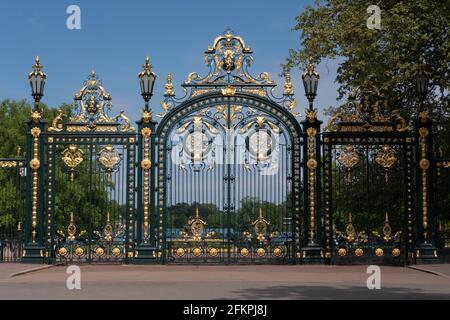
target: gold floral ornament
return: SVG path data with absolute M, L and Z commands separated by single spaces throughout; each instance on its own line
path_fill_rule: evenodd
M 273 250 L 273 255 L 276 257 L 281 257 L 283 252 L 281 248 L 278 247 Z
M 152 132 L 151 128 L 146 127 L 141 129 L 141 133 L 144 138 L 146 138 L 151 137 L 149 136 L 153 133 Z
M 141 118 L 144 123 L 150 123 L 152 120 L 152 111 L 145 111 L 143 112 L 142 113 Z
M 384 252 L 382 248 L 378 248 L 375 250 L 375 254 L 378 258 L 379 257 L 383 256 Z
M 179 257 L 180 257 L 184 256 L 186 252 L 185 249 L 181 248 L 177 248 L 175 252 L 175 254 Z
M 40 167 L 40 160 L 36 158 L 34 158 L 30 160 L 30 168 L 33 170 L 38 170 Z
M 192 252 L 195 257 L 199 257 L 202 253 L 202 249 L 198 247 L 194 248 Z
M 210 248 L 209 250 L 209 254 L 211 257 L 215 257 L 217 256 L 219 252 L 217 248 Z
M 388 170 L 396 163 L 397 159 L 395 156 L 395 152 L 393 148 L 392 148 L 388 145 L 383 145 L 382 148 L 377 154 L 375 158 L 375 162 L 379 165 L 385 169 L 385 182 L 388 183 Z
M 263 248 L 258 248 L 256 253 L 258 253 L 256 254 L 260 257 L 262 257 L 266 254 L 266 250 Z
M 246 248 L 242 248 L 240 251 L 240 255 L 244 257 L 247 257 L 249 254 L 249 250 Z
M 111 176 L 114 171 L 118 168 L 122 160 L 122 156 L 117 150 L 116 151 L 112 145 L 107 145 L 103 149 L 102 148 L 98 154 L 98 160 L 100 163 L 102 168 L 107 174 L 109 179 L 111 180 Z
M 259 215 L 257 219 L 251 224 L 254 228 L 256 236 L 257 241 L 264 241 L 265 238 L 270 224 L 264 217 L 262 208 L 259 208 Z
M 101 257 L 105 254 L 105 250 L 101 247 L 97 247 L 94 252 L 96 256 Z
M 58 253 L 58 255 L 63 257 L 67 255 L 68 254 L 68 250 L 64 247 L 60 247 L 62 248 L 59 248 Z
M 114 257 L 118 257 L 120 256 L 122 252 L 120 248 L 118 247 L 114 247 L 111 251 L 111 252 Z
M 84 152 L 75 145 L 71 143 L 71 145 L 62 151 L 62 159 L 65 165 L 69 168 L 70 174 L 70 180 L 72 181 L 74 180 L 75 170 L 83 161 L 84 159 Z
M 75 255 L 79 257 L 83 256 L 84 254 L 84 249 L 80 247 L 77 247 L 75 250 Z
M 338 253 L 338 255 L 342 257 L 347 255 L 347 250 L 344 248 L 339 248 Z
M 340 164 L 346 169 L 347 173 L 346 181 L 348 184 L 351 183 L 352 179 L 352 171 L 355 166 L 360 162 L 360 158 L 358 154 L 354 149 L 352 145 L 346 145 L 343 150 L 340 154 L 337 159 Z
M 399 250 L 401 249 L 395 248 L 392 250 L 392 254 L 395 258 L 396 257 L 400 256 L 401 251 Z
M 359 257 L 363 256 L 364 252 L 362 248 L 357 248 L 355 251 L 355 255 Z

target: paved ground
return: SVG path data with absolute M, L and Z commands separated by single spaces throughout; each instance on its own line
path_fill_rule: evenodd
M 450 265 L 439 265 L 439 271 L 443 275 L 437 275 L 402 267 L 381 267 L 382 277 L 381 290 L 368 290 L 366 285 L 367 275 L 365 266 L 161 266 L 109 265 L 81 265 L 81 290 L 67 290 L 66 285 L 66 267 L 59 266 L 9 278 L 11 273 L 30 268 L 30 265 L 10 264 L 0 264 L 0 299 L 450 299 L 450 278 L 444 275 L 450 273 Z

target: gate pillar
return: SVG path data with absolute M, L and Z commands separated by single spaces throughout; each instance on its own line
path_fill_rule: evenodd
M 34 64 L 33 71 L 29 74 L 29 78 L 32 90 L 32 95 L 35 101 L 28 126 L 26 138 L 26 164 L 27 168 L 26 181 L 26 197 L 24 239 L 23 262 L 28 263 L 43 263 L 45 254 L 43 210 L 44 192 L 43 188 L 44 172 L 43 168 L 44 158 L 43 146 L 44 140 L 43 135 L 45 131 L 46 122 L 42 120 L 42 111 L 38 105 L 43 94 L 46 75 L 43 71 L 38 56 Z
M 416 198 L 417 204 L 417 238 L 415 256 L 417 264 L 426 263 L 435 263 L 439 261 L 435 244 L 435 233 L 432 226 L 433 216 L 431 201 L 432 198 L 431 193 L 432 179 L 434 172 L 434 154 L 432 148 L 433 144 L 432 137 L 432 126 L 428 111 L 421 111 L 415 125 L 416 155 L 416 178 L 417 194 Z
M 137 122 L 138 126 L 138 173 L 137 196 L 138 203 L 137 210 L 137 247 L 133 263 L 141 264 L 156 263 L 155 228 L 155 192 L 155 168 L 154 164 L 155 156 L 156 123 L 152 118 L 152 112 L 147 109 L 142 112 L 141 120 Z
M 321 245 L 321 238 L 319 230 L 321 230 L 320 194 L 321 190 L 320 185 L 320 166 L 320 126 L 322 122 L 317 119 L 317 111 L 310 109 L 307 113 L 306 120 L 302 121 L 303 131 L 306 135 L 304 147 L 304 156 L 305 162 L 303 178 L 304 188 L 304 238 L 303 243 L 307 244 L 302 249 L 302 262 L 307 264 L 312 263 L 324 263 L 323 249 Z

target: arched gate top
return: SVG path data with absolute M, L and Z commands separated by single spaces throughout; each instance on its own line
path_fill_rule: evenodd
M 294 111 L 296 105 L 290 73 L 284 74 L 284 85 L 282 97 L 276 97 L 273 91 L 277 85 L 272 79 L 268 72 L 262 72 L 258 76 L 254 76 L 250 73 L 249 68 L 253 62 L 252 51 L 250 47 L 246 45 L 242 37 L 236 35 L 229 29 L 217 37 L 205 52 L 205 63 L 209 69 L 208 75 L 202 77 L 196 72 L 191 72 L 181 86 L 185 93 L 183 97 L 176 99 L 172 75 L 168 74 L 165 86 L 164 99 L 160 102 L 164 112 L 156 115 L 163 119 L 158 126 L 158 135 L 162 134 L 185 113 L 192 113 L 208 105 L 212 106 L 226 103 L 243 104 L 259 110 L 266 110 L 279 120 L 287 124 L 292 133 L 300 134 L 300 127 L 296 118 L 300 115 Z

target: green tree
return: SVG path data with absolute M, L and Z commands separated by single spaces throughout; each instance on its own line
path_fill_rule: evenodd
M 116 207 L 115 212 L 111 212 L 111 219 L 118 219 L 120 215 L 125 216 L 123 212 L 123 205 L 113 203 L 109 200 L 106 188 L 111 188 L 112 186 L 103 180 L 107 179 L 106 174 L 101 177 L 102 181 L 98 181 L 92 193 L 86 187 L 89 183 L 88 165 L 82 168 L 73 182 L 69 181 L 68 176 L 61 160 L 58 158 L 55 176 L 55 190 L 56 194 L 55 203 L 57 229 L 66 229 L 70 217 L 70 212 L 74 212 L 79 228 L 86 229 L 90 226 L 97 231 L 104 225 L 106 211 Z M 9 100 L 2 100 L 0 106 L 0 158 L 17 157 L 18 146 L 22 149 L 21 156 L 25 150 L 25 136 L 27 129 L 27 122 L 30 121 L 32 106 L 24 100 L 19 101 Z M 1 168 L 0 173 L 0 235 L 12 235 L 20 222 L 23 226 L 23 198 L 18 186 L 25 183 L 24 177 L 20 177 L 16 168 Z M 66 114 L 71 115 L 71 105 L 63 104 L 57 109 L 41 104 L 43 119 L 49 123 L 58 115 L 58 109 L 62 109 Z M 88 208 L 89 198 L 94 205 Z
M 425 103 L 434 122 L 435 144 L 436 153 L 440 156 L 450 157 L 450 45 L 449 32 L 450 2 L 433 0 L 398 1 L 394 0 L 383 0 L 376 3 L 381 10 L 381 29 L 371 29 L 367 28 L 367 20 L 371 14 L 366 12 L 370 2 L 359 0 L 352 1 L 344 0 L 315 1 L 314 6 L 308 6 L 296 19 L 294 30 L 300 32 L 300 48 L 290 50 L 288 59 L 282 67 L 289 69 L 298 66 L 302 68 L 310 61 L 318 63 L 326 58 L 341 62 L 338 67 L 336 80 L 339 85 L 339 99 L 343 98 L 356 87 L 377 88 L 386 99 L 388 112 L 397 109 L 408 119 L 414 119 L 418 101 L 414 88 L 414 76 L 419 63 L 425 63 L 432 76 L 430 83 L 430 90 Z M 446 198 L 437 200 L 436 213 L 439 219 L 450 221 L 449 192 L 448 185 L 438 184 L 438 188 L 446 188 L 441 194 Z M 383 207 L 381 202 L 373 202 L 374 207 Z M 337 108 L 330 108 L 329 113 L 335 112 Z

